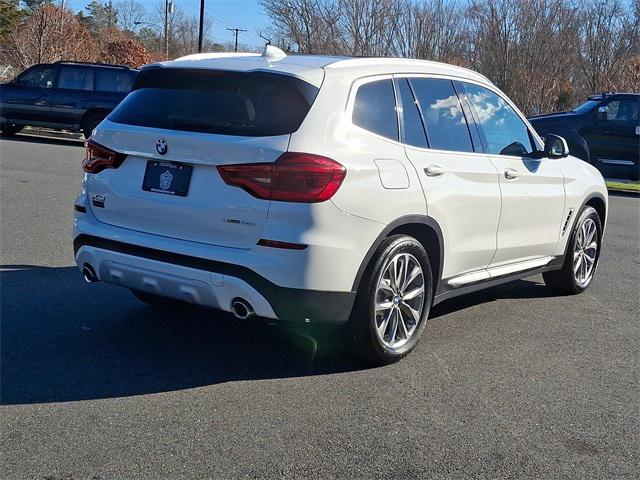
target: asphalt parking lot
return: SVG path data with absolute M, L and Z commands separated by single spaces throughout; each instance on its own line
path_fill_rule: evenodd
M 550 297 L 539 276 L 447 302 L 435 308 L 420 345 L 410 357 L 393 366 L 368 370 L 345 355 L 330 333 L 285 330 L 259 321 L 244 323 L 217 312 L 192 309 L 160 312 L 140 303 L 128 291 L 102 284 L 87 285 L 74 266 L 70 234 L 73 200 L 80 183 L 81 142 L 18 137 L 0 139 L 1 266 L 0 283 L 1 368 L 0 383 L 1 443 L 0 478 L 13 479 L 256 478 L 476 478 L 480 479 L 533 478 L 637 479 L 640 475 L 640 198 L 612 195 L 604 249 L 597 277 L 590 291 L 577 297 Z

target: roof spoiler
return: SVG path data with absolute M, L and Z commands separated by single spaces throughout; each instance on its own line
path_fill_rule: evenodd
M 199 53 L 188 55 L 174 59 L 178 61 L 191 60 L 220 59 L 224 58 L 245 57 L 256 57 L 260 56 L 268 61 L 276 61 L 281 59 L 287 57 L 286 53 L 277 47 L 270 45 L 266 45 L 264 52 L 262 54 L 245 52 L 221 52 Z

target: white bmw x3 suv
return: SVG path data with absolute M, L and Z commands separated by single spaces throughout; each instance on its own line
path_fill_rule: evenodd
M 570 155 L 563 138 L 550 135 L 543 142 L 511 101 L 484 76 L 463 68 L 429 61 L 296 55 L 291 57 L 270 46 L 262 55 L 225 57 L 205 53 L 142 68 L 130 94 L 94 131 L 87 144 L 82 189 L 75 203 L 74 256 L 86 279 L 128 287 L 140 299 L 153 305 L 178 300 L 232 312 L 241 319 L 252 315 L 289 322 L 343 323 L 355 347 L 372 362 L 391 363 L 410 353 L 420 338 L 431 307 L 444 299 L 542 272 L 547 286 L 566 293 L 582 293 L 591 283 L 598 263 L 608 203 L 604 181 L 596 168 Z

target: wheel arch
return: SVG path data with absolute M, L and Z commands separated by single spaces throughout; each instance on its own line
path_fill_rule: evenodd
M 439 284 L 442 277 L 442 273 L 444 261 L 444 242 L 441 228 L 433 218 L 423 215 L 408 215 L 399 218 L 388 224 L 378 236 L 367 252 L 358 270 L 352 289 L 354 291 L 358 291 L 362 279 L 370 264 L 372 259 L 380 244 L 387 238 L 393 235 L 402 234 L 411 236 L 420 242 L 428 253 L 432 271 L 434 296 L 438 290 Z
M 586 197 L 580 205 L 572 219 L 569 232 L 572 232 L 579 217 L 580 212 L 584 209 L 585 206 L 589 206 L 595 209 L 599 216 L 601 221 L 601 224 L 603 235 L 606 223 L 607 205 L 604 195 L 598 192 L 593 192 Z M 564 247 L 563 261 L 567 257 L 570 246 L 569 236 Z
M 604 197 L 598 193 L 593 193 L 583 202 L 583 206 L 581 209 L 585 206 L 590 206 L 594 208 L 598 214 L 601 220 L 603 229 L 606 222 L 606 214 L 607 216 L 606 203 Z

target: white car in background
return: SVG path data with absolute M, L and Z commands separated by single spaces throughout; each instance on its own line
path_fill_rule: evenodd
M 607 190 L 598 170 L 569 155 L 564 139 L 550 135 L 543 142 L 511 101 L 483 76 L 467 69 L 435 62 L 401 59 L 288 55 L 269 46 L 263 55 L 220 57 L 204 54 L 148 66 L 140 71 L 131 93 L 94 131 L 87 145 L 82 190 L 75 203 L 74 238 L 75 258 L 86 279 L 128 287 L 141 301 L 161 305 L 177 300 L 228 311 L 243 319 L 252 315 L 289 322 L 343 323 L 355 349 L 379 365 L 399 360 L 416 346 L 432 305 L 462 294 L 542 272 L 549 288 L 566 293 L 582 293 L 591 283 L 597 266 L 607 211 Z

